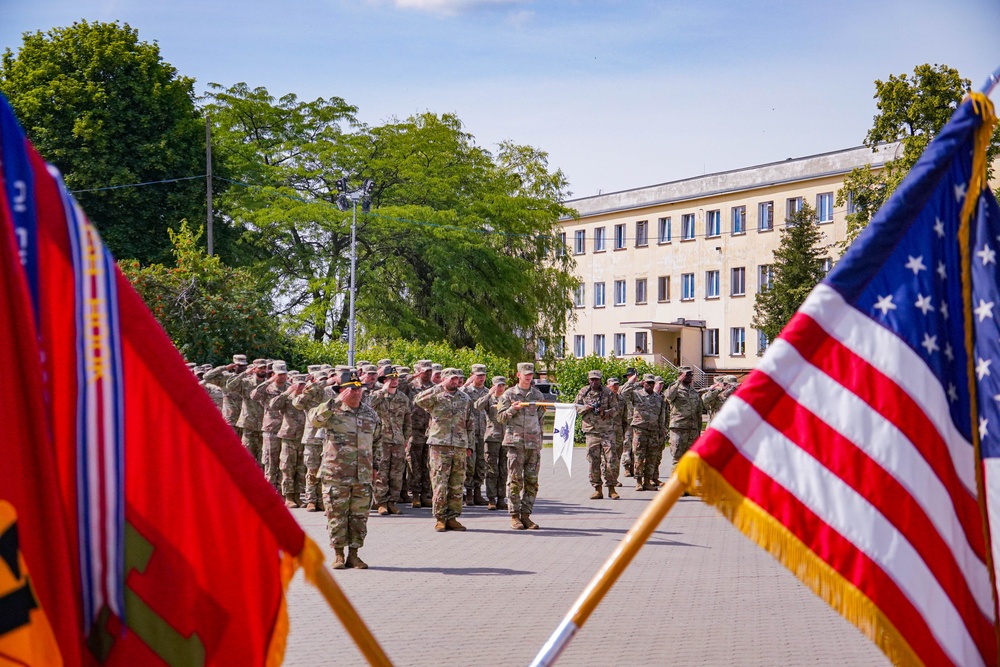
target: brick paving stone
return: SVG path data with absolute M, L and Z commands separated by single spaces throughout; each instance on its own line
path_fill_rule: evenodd
M 633 490 L 630 478 L 622 478 L 621 500 L 590 501 L 585 450 L 575 449 L 571 478 L 562 463 L 553 471 L 551 449 L 543 450 L 539 497 L 532 518 L 542 526 L 540 531 L 510 531 L 508 514 L 479 507 L 466 508 L 461 520 L 470 529 L 464 533 L 435 533 L 429 509 L 402 507 L 404 516 L 370 516 L 367 543 L 361 554 L 372 569 L 335 571 L 336 579 L 396 666 L 528 665 L 573 602 L 655 494 Z M 647 665 L 889 665 L 872 643 L 769 556 L 698 499 L 682 497 L 559 659 L 558 666 Z M 334 615 L 299 572 L 288 591 L 291 626 L 284 664 L 294 666 L 366 664 Z M 294 510 L 295 517 L 330 558 L 323 514 Z

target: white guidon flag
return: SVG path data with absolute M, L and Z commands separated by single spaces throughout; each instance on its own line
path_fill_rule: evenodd
M 565 461 L 570 476 L 575 433 L 575 426 L 577 411 L 575 404 L 555 403 L 555 416 L 552 436 L 553 450 L 553 464 L 561 458 Z

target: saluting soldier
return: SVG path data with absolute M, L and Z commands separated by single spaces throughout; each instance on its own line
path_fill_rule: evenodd
M 304 442 L 303 437 L 306 419 L 305 413 L 293 405 L 292 399 L 303 394 L 306 386 L 305 376 L 301 374 L 291 375 L 288 389 L 270 400 L 269 409 L 281 415 L 282 419 L 277 435 L 281 444 L 279 463 L 281 493 L 285 499 L 286 508 L 299 508 L 299 500 L 305 486 L 306 467 L 304 461 Z
M 595 488 L 590 500 L 603 499 L 602 486 L 602 474 L 610 499 L 620 498 L 615 489 L 617 483 L 619 462 L 614 456 L 614 448 L 612 441 L 615 432 L 614 425 L 617 416 L 615 402 L 609 389 L 603 385 L 602 371 L 597 369 L 588 371 L 588 385 L 580 389 L 575 400 L 577 412 L 581 419 L 587 447 L 587 458 L 590 464 L 590 483 Z
M 624 431 L 628 415 L 625 409 L 625 402 L 620 393 L 620 381 L 615 377 L 610 377 L 607 382 L 608 389 L 612 392 L 612 397 L 616 410 L 616 416 L 614 420 L 614 435 L 613 440 L 616 465 L 620 465 L 623 451 Z M 617 487 L 621 487 L 623 482 L 619 479 L 616 484 Z
M 428 465 L 427 432 L 431 416 L 415 402 L 411 414 L 411 435 L 406 449 L 408 482 L 412 499 L 412 508 L 428 507 L 432 505 L 431 486 Z M 410 397 L 412 401 L 420 393 L 433 386 L 430 380 L 432 373 L 432 363 L 428 360 L 421 360 L 415 363 L 415 376 L 410 385 Z
M 345 370 L 339 377 L 339 393 L 337 397 L 326 400 L 311 412 L 310 421 L 314 427 L 325 429 L 323 460 L 320 471 L 330 544 L 335 552 L 334 569 L 352 568 L 367 569 L 368 565 L 359 558 L 358 550 L 363 547 L 367 532 L 367 523 L 372 497 L 373 465 L 374 451 L 381 446 L 382 430 L 381 421 L 373 409 L 361 402 L 362 386 L 356 374 Z M 345 546 L 349 551 L 345 559 Z
M 705 409 L 700 396 L 693 385 L 693 369 L 687 366 L 681 366 L 679 379 L 666 390 L 666 399 L 670 407 L 670 442 L 675 467 L 680 458 L 684 455 L 697 439 L 701 430 L 702 415 Z
M 662 396 L 654 392 L 655 381 L 653 374 L 644 374 L 642 388 L 632 393 L 631 400 L 632 405 L 633 457 L 634 474 L 636 482 L 635 491 L 654 490 L 658 488 L 653 481 L 658 474 L 653 468 L 655 461 L 653 450 L 657 445 L 666 424 L 666 410 Z
M 319 473 L 322 461 L 322 452 L 324 436 L 322 430 L 312 425 L 308 417 L 308 412 L 323 402 L 338 395 L 340 386 L 328 386 L 329 373 L 327 370 L 319 370 L 307 382 L 303 392 L 293 397 L 291 405 L 307 416 L 303 436 L 303 461 L 306 469 L 305 482 L 306 510 L 311 512 L 324 511 L 322 491 Z
M 632 394 L 641 387 L 638 374 L 636 368 L 630 366 L 626 371 L 626 381 L 619 391 L 623 402 L 624 417 L 623 464 L 626 477 L 632 477 L 634 472 L 632 447 L 633 435 L 631 424 L 632 416 Z
M 482 496 L 482 486 L 486 476 L 485 441 L 486 419 L 484 411 L 476 407 L 476 402 L 488 393 L 485 383 L 486 375 L 486 366 L 482 364 L 472 364 L 470 377 L 462 389 L 469 397 L 473 405 L 473 415 L 476 426 L 474 440 L 470 445 L 470 454 L 467 459 L 465 486 L 466 492 L 465 501 L 466 505 L 488 505 L 487 501 Z
M 542 443 L 542 429 L 545 407 L 531 404 L 543 401 L 543 396 L 532 384 L 534 373 L 534 363 L 524 362 L 517 365 L 518 383 L 504 392 L 497 404 L 497 418 L 505 426 L 503 444 L 506 452 L 508 465 L 507 489 L 511 528 L 518 530 L 530 529 L 535 530 L 540 527 L 530 518 L 538 490 L 538 473 Z
M 242 428 L 238 424 L 242 408 L 242 397 L 238 392 L 230 391 L 227 387 L 229 380 L 245 372 L 248 366 L 246 354 L 235 354 L 231 364 L 216 367 L 206 372 L 203 379 L 206 384 L 210 384 L 220 388 L 224 392 L 222 412 L 224 418 L 236 432 L 238 437 L 242 438 Z
M 702 402 L 708 414 L 709 423 L 719 411 L 726 400 L 735 392 L 738 387 L 738 381 L 735 375 L 726 375 L 718 380 L 706 391 L 702 395 Z
M 403 514 L 396 506 L 396 501 L 400 496 L 402 488 L 406 444 L 411 435 L 411 401 L 398 387 L 399 382 L 397 373 L 392 366 L 382 368 L 383 386 L 371 394 L 368 403 L 380 417 L 382 424 L 382 445 L 376 453 L 378 463 L 374 486 L 375 500 L 379 515 L 396 514 Z
M 262 423 L 264 412 L 264 406 L 262 402 L 251 397 L 253 390 L 268 380 L 267 361 L 263 359 L 255 359 L 252 366 L 240 374 L 231 377 L 227 383 L 226 389 L 239 395 L 242 400 L 242 407 L 237 426 L 242 429 L 242 440 L 245 447 L 254 458 L 258 465 L 262 469 L 262 449 L 263 443 L 262 430 Z
M 272 374 L 268 381 L 256 387 L 251 393 L 251 398 L 264 406 L 264 413 L 261 426 L 263 437 L 262 462 L 266 479 L 280 494 L 280 464 L 281 440 L 278 434 L 282 424 L 283 416 L 282 411 L 269 408 L 272 400 L 289 389 L 287 366 L 284 361 L 277 360 L 272 363 Z
M 487 510 L 507 509 L 506 494 L 507 496 L 506 484 L 508 473 L 507 458 L 503 449 L 504 426 L 498 420 L 496 407 L 500 397 L 506 391 L 506 378 L 502 376 L 494 376 L 491 382 L 491 387 L 485 395 L 476 400 L 473 407 L 483 411 L 486 419 L 485 444 L 486 473 L 485 480 L 487 503 Z

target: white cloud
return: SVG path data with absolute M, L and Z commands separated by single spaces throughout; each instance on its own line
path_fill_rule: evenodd
M 471 10 L 497 8 L 524 4 L 525 0 L 391 0 L 396 7 L 404 9 L 412 9 L 440 14 L 453 15 Z

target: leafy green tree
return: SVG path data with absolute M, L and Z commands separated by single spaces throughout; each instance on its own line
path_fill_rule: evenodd
M 823 235 L 816 222 L 815 211 L 807 204 L 803 204 L 802 209 L 787 219 L 783 229 L 779 246 L 774 252 L 773 281 L 771 287 L 760 292 L 756 297 L 752 326 L 763 331 L 768 340 L 774 340 L 804 301 L 808 295 L 824 276 L 823 264 L 827 248 L 820 245 Z
M 245 269 L 227 267 L 217 256 L 209 257 L 200 241 L 202 229 L 194 231 L 182 220 L 178 231 L 168 230 L 173 249 L 174 266 L 155 264 L 141 266 L 137 260 L 119 260 L 119 266 L 185 358 L 200 363 L 222 363 L 235 353 L 244 353 L 251 357 L 279 357 L 290 349 L 289 342 L 280 329 L 268 294 L 261 291 L 255 277 Z
M 845 179 L 843 187 L 837 192 L 836 205 L 843 206 L 851 199 L 856 211 L 847 215 L 848 228 L 844 246 L 848 246 L 867 225 L 873 215 L 888 198 L 917 161 L 930 142 L 946 124 L 971 87 L 971 82 L 961 77 L 957 70 L 947 66 L 923 64 L 915 67 L 913 77 L 890 75 L 887 81 L 875 80 L 877 113 L 863 144 L 873 149 L 880 144 L 900 141 L 900 149 L 895 158 L 887 162 L 883 170 L 876 172 L 868 165 L 852 170 Z M 997 127 L 988 154 L 988 166 L 1000 152 L 1000 127 Z
M 9 100 L 29 136 L 43 156 L 61 170 L 68 185 L 116 257 L 138 259 L 141 263 L 169 260 L 171 247 L 167 229 L 176 228 L 181 219 L 205 219 L 204 183 L 201 179 L 100 191 L 87 190 L 205 174 L 205 127 L 194 104 L 193 80 L 182 76 L 161 58 L 159 46 L 140 40 L 137 32 L 127 24 L 82 21 L 71 26 L 25 34 L 17 54 L 7 47 L 0 61 L 0 90 Z M 227 246 L 227 230 L 219 226 L 215 247 Z

